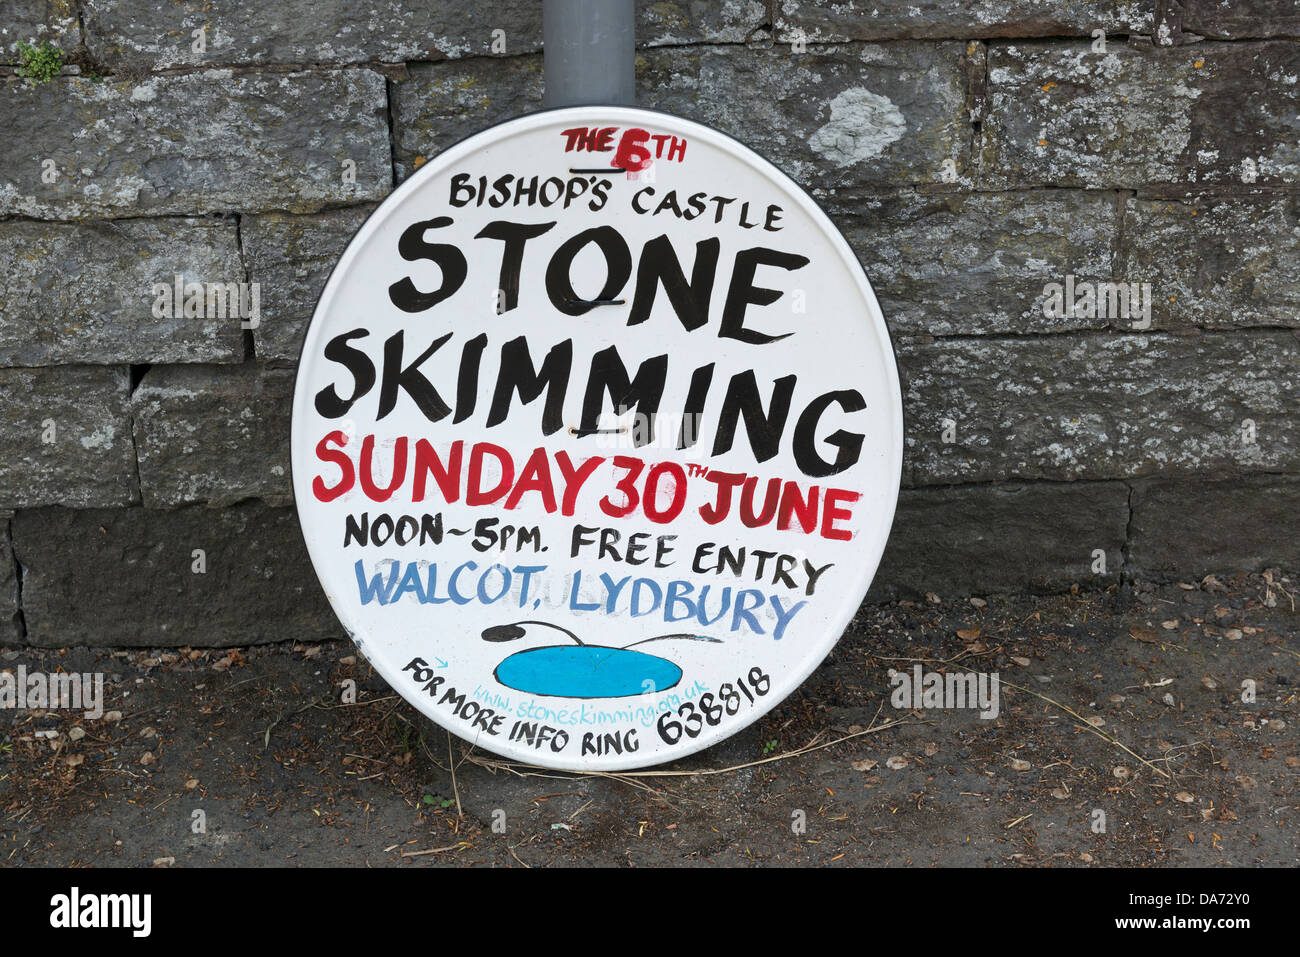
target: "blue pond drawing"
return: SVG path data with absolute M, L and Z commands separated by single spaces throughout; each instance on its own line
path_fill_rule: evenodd
M 648 688 L 663 690 L 676 686 L 682 676 L 681 668 L 668 660 L 634 650 L 589 645 L 540 646 L 513 654 L 500 663 L 494 673 L 498 681 L 510 688 L 529 693 L 560 697 L 585 698 L 617 697 L 641 694 Z
M 623 648 L 585 644 L 567 629 L 541 621 L 524 621 L 487 628 L 481 633 L 484 640 L 495 642 L 515 641 L 529 636 L 533 626 L 559 631 L 571 639 L 575 644 L 538 646 L 514 653 L 500 662 L 493 674 L 502 685 L 527 693 L 566 698 L 607 698 L 639 695 L 651 691 L 664 691 L 677 685 L 684 673 L 676 664 L 666 659 L 627 647 Z M 669 634 L 632 643 L 636 645 L 663 640 L 720 641 L 711 637 L 686 634 Z

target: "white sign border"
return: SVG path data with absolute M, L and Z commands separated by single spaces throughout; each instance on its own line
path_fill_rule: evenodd
M 485 146 L 509 136 L 572 120 L 573 125 L 593 126 L 593 117 L 606 118 L 596 125 L 641 126 L 667 121 L 678 131 L 730 154 L 773 182 L 776 188 L 799 206 L 826 235 L 856 282 L 882 354 L 886 356 L 887 393 L 896 400 L 891 409 L 893 447 L 886 450 L 899 477 L 886 513 L 883 503 L 872 503 L 877 529 L 863 529 L 862 534 L 876 530 L 875 546 L 863 558 L 868 571 L 862 595 L 849 595 L 826 629 L 834 636 L 802 659 L 803 666 L 782 694 L 770 696 L 745 712 L 720 739 L 696 739 L 649 764 L 636 753 L 625 754 L 595 769 L 602 773 L 642 769 L 676 761 L 725 742 L 769 713 L 798 689 L 831 654 L 851 622 L 876 575 L 893 524 L 901 482 L 904 431 L 901 387 L 892 337 L 866 273 L 840 229 L 803 187 L 748 145 L 720 131 L 674 114 L 645 108 L 595 104 L 536 111 L 483 128 L 432 157 L 413 172 L 370 213 L 335 264 L 305 328 L 296 366 L 290 441 L 290 488 L 295 489 L 292 450 L 307 439 L 300 434 L 300 422 L 306 422 L 310 393 L 301 387 L 304 358 L 319 326 L 316 321 L 333 298 L 357 255 L 387 218 L 401 210 L 407 197 L 438 171 L 461 162 Z M 373 668 L 404 700 L 432 722 L 468 742 L 516 763 L 576 773 L 593 771 L 542 751 L 515 752 L 510 742 L 491 741 L 495 747 L 465 737 L 459 728 L 442 720 L 428 699 L 403 691 L 411 687 L 398 666 L 370 658 L 362 641 L 357 645 Z M 318 556 L 313 552 L 294 497 L 300 532 L 318 582 L 345 632 L 356 643 L 356 632 L 344 621 L 325 587 Z

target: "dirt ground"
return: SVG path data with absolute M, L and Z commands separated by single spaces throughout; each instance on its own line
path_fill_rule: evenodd
M 5 865 L 358 865 L 936 865 L 1079 866 L 1294 865 L 1300 862 L 1300 627 L 1293 580 L 1275 571 L 1260 576 L 1043 597 L 929 600 L 863 609 L 834 653 L 802 688 L 760 722 L 710 751 L 665 768 L 671 775 L 578 776 L 502 764 L 425 721 L 375 676 L 348 641 L 216 651 L 4 650 L 0 670 L 105 671 L 107 719 L 93 722 L 71 711 L 0 710 L 0 861 Z M 971 710 L 897 709 L 889 701 L 891 667 L 909 671 L 918 660 L 926 669 L 999 673 L 1001 715 L 986 721 Z M 340 682 L 357 681 L 357 704 L 340 704 Z

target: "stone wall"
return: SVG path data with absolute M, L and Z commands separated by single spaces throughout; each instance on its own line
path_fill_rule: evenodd
M 871 277 L 895 335 L 908 434 L 900 513 L 874 595 L 1100 587 L 1124 580 L 1300 566 L 1300 374 L 1300 9 L 1294 2 L 1194 0 L 883 0 L 843 2 L 661 0 L 641 3 L 637 70 L 642 104 L 700 119 L 745 139 L 812 191 L 846 232 Z M 287 433 L 297 344 L 331 264 L 368 211 L 419 164 L 477 128 L 539 107 L 543 85 L 538 1 L 376 0 L 362 5 L 305 0 L 6 0 L 0 27 L 0 619 L 14 622 L 0 643 L 157 645 L 321 638 L 340 633 L 306 561 L 290 502 Z M 153 317 L 151 287 L 174 277 L 262 284 L 261 323 Z M 1149 283 L 1150 316 L 1044 310 L 1048 284 Z M 62 75 L 41 84 L 19 76 L 23 40 L 48 40 L 64 52 Z

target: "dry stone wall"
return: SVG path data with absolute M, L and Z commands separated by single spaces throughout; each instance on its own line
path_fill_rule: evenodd
M 637 71 L 641 104 L 698 118 L 746 140 L 814 193 L 844 230 L 872 279 L 894 333 L 909 434 L 898 520 L 872 597 L 1060 588 L 1300 565 L 1300 337 L 1300 6 L 1293 0 L 1086 0 L 662 1 L 640 3 Z M 373 206 L 423 162 L 476 129 L 541 106 L 540 4 L 532 0 L 376 0 L 362 5 L 321 0 L 6 0 L 0 21 L 0 620 L 13 622 L 0 643 L 209 646 L 339 634 L 310 569 L 292 511 L 286 435 L 298 343 L 332 263 Z M 158 316 L 154 286 L 175 281 L 257 285 L 259 318 Z M 30 78 L 23 43 L 46 42 L 62 51 L 61 72 L 44 83 Z

